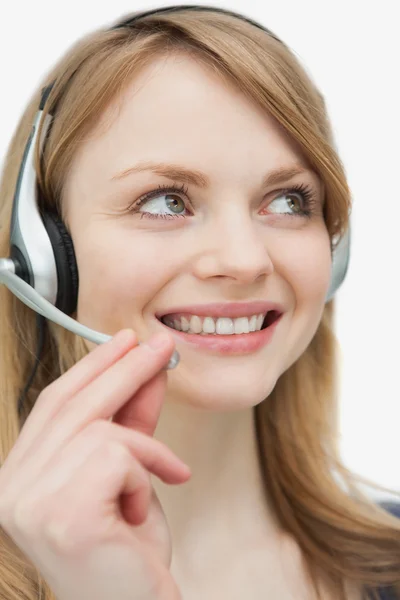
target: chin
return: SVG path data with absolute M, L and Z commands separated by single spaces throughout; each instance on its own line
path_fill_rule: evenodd
M 207 372 L 198 377 L 192 370 L 191 374 L 186 368 L 184 373 L 174 373 L 170 372 L 168 376 L 168 383 L 167 402 L 173 401 L 175 403 L 193 406 L 197 409 L 218 412 L 227 412 L 247 409 L 257 405 L 268 397 L 274 388 L 278 377 L 275 370 L 266 368 L 262 371 L 258 369 L 258 375 L 252 370 L 227 368 L 221 370 L 216 365 Z

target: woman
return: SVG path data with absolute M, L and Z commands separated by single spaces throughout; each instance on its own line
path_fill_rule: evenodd
M 80 277 L 77 301 L 70 312 L 79 322 L 115 337 L 100 347 L 47 322 L 42 359 L 18 414 L 18 399 L 29 375 L 38 339 L 34 314 L 2 288 L 1 337 L 2 341 L 0 434 L 2 453 L 0 518 L 1 528 L 0 595 L 12 599 L 100 600 L 229 598 L 330 599 L 382 598 L 400 592 L 400 521 L 366 497 L 339 458 L 332 300 L 325 302 L 330 284 L 333 239 L 347 230 L 351 197 L 342 164 L 337 155 L 322 96 L 289 49 L 277 37 L 245 19 L 210 7 L 182 7 L 142 16 L 109 31 L 97 31 L 74 46 L 52 70 L 43 85 L 52 85 L 43 112 L 55 116 L 37 165 L 41 209 L 63 220 Z M 38 90 L 25 112 L 9 148 L 1 189 L 1 222 L 10 224 L 13 196 L 23 151 L 41 96 Z M 10 256 L 9 226 L 1 231 L 1 256 Z M 181 363 L 167 374 L 164 368 L 176 347 Z

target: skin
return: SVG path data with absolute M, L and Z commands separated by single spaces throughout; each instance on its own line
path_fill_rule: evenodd
M 168 372 L 167 394 L 155 434 L 191 467 L 192 477 L 185 485 L 169 486 L 154 478 L 154 485 L 170 525 L 174 551 L 172 568 L 185 592 L 197 588 L 200 597 L 241 597 L 267 589 L 283 598 L 289 584 L 294 593 L 302 588 L 301 562 L 296 547 L 283 537 L 268 508 L 257 461 L 252 408 L 268 398 L 278 379 L 307 348 L 320 322 L 330 278 L 331 259 L 329 238 L 323 218 L 324 188 L 316 173 L 309 171 L 277 186 L 261 187 L 262 178 L 275 168 L 296 164 L 309 168 L 298 147 L 277 123 L 238 90 L 189 56 L 177 55 L 157 59 L 143 70 L 102 116 L 88 140 L 79 147 L 66 182 L 63 201 L 76 252 L 80 278 L 78 321 L 110 335 L 125 327 L 133 328 L 141 341 L 166 328 L 153 315 L 173 307 L 198 303 L 269 300 L 281 303 L 285 311 L 270 343 L 254 353 L 234 357 L 198 349 L 176 340 L 181 362 L 176 369 Z M 189 185 L 187 193 L 175 192 L 187 205 L 178 204 L 179 212 L 188 217 L 176 219 L 152 219 L 128 212 L 128 206 L 159 185 L 181 183 L 150 172 L 133 173 L 116 181 L 111 178 L 122 171 L 146 160 L 171 162 L 203 172 L 211 181 L 207 189 Z M 311 187 L 317 202 L 311 217 L 291 216 L 290 199 L 283 190 L 299 182 Z M 155 204 L 157 212 L 171 212 L 161 190 Z M 284 539 L 285 561 L 278 566 L 277 548 Z M 251 589 L 243 564 L 252 564 Z

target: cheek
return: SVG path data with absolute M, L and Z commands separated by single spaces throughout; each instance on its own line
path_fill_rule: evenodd
M 323 305 L 329 288 L 331 273 L 331 254 L 329 237 L 324 225 L 292 240 L 285 245 L 282 251 L 280 261 L 283 275 L 290 286 L 295 297 L 294 299 L 297 307 L 305 305 L 315 309 L 316 305 Z
M 283 364 L 282 372 L 286 371 L 299 357 L 306 349 L 314 336 L 321 320 L 325 304 L 325 299 L 329 288 L 331 269 L 331 254 L 329 237 L 325 228 L 310 235 L 297 238 L 296 243 L 286 245 L 281 264 L 282 268 L 281 274 L 289 286 L 292 297 L 293 312 L 288 317 L 285 343 L 287 350 Z
M 75 243 L 75 249 L 79 271 L 79 295 L 78 312 L 85 322 L 109 321 L 126 323 L 127 314 L 134 319 L 134 315 L 143 310 L 168 279 L 168 261 L 161 261 L 158 246 L 137 232 L 127 231 L 111 227 L 93 227 L 93 233 L 86 229 L 84 238 Z

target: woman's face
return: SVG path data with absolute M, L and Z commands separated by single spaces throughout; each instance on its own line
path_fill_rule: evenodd
M 256 405 L 269 395 L 281 374 L 301 355 L 311 341 L 321 318 L 330 278 L 331 261 L 329 237 L 323 218 L 324 187 L 316 174 L 309 169 L 298 148 L 278 124 L 241 93 L 218 78 L 198 61 L 184 55 L 157 59 L 142 72 L 102 118 L 95 130 L 79 149 L 66 182 L 63 201 L 76 252 L 80 280 L 77 318 L 81 323 L 111 335 L 125 327 L 133 328 L 142 342 L 161 329 L 171 332 L 181 359 L 179 366 L 168 374 L 168 399 L 215 411 L 234 410 Z M 257 326 L 256 319 L 243 320 L 244 315 L 266 314 L 270 306 L 233 306 L 257 301 L 273 304 L 282 314 L 268 334 L 264 333 L 201 334 L 179 332 L 162 323 L 158 317 L 174 313 L 176 327 L 202 326 L 207 315 L 207 325 L 212 328 Z M 305 169 L 297 175 L 273 181 L 272 173 L 280 169 Z M 206 307 L 212 303 L 222 304 L 232 312 L 218 312 L 218 307 Z M 228 317 L 241 317 L 240 322 L 228 321 Z M 292 190 L 300 184 L 307 192 Z

